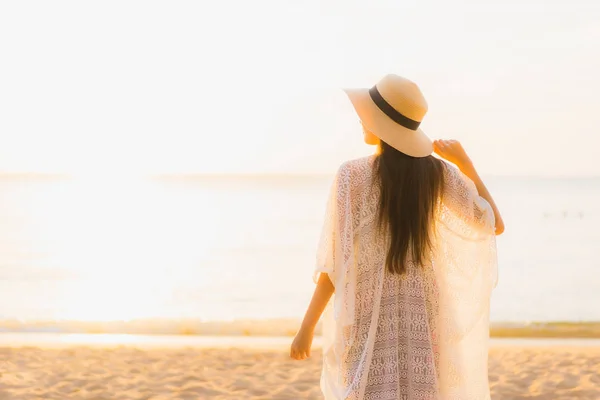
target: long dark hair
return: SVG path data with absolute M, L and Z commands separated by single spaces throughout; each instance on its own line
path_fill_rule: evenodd
M 376 180 L 380 188 L 378 223 L 380 230 L 386 233 L 390 239 L 390 245 L 386 259 L 386 267 L 390 273 L 403 274 L 406 270 L 406 263 L 409 257 L 418 265 L 423 265 L 428 252 L 431 249 L 435 208 L 443 192 L 444 178 L 442 161 L 432 156 L 417 158 L 409 156 L 397 150 L 381 140 L 379 147 L 379 151 L 374 165 Z

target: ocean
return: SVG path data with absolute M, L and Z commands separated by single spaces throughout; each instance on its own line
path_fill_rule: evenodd
M 331 176 L 176 176 L 156 178 L 64 178 L 0 176 L 0 331 L 22 331 L 247 334 L 289 334 L 303 316 L 314 288 L 312 272 Z M 492 296 L 491 319 L 496 323 L 600 321 L 600 178 L 563 178 L 487 177 L 486 182 L 505 218 L 506 232 L 498 238 L 499 262 L 499 283 Z

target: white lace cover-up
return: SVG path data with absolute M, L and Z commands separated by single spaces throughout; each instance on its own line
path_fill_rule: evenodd
M 340 168 L 333 183 L 318 251 L 315 279 L 322 273 L 327 273 L 335 287 L 335 293 L 323 316 L 323 366 L 321 387 L 326 400 L 401 399 L 485 400 L 490 398 L 487 372 L 489 328 L 489 304 L 491 292 L 497 282 L 497 270 L 493 212 L 489 203 L 479 196 L 474 184 L 455 167 L 445 162 L 445 189 L 436 214 L 436 230 L 434 246 L 426 265 L 418 266 L 409 261 L 406 275 L 389 274 L 384 263 L 388 245 L 377 228 L 378 188 L 372 184 L 374 156 L 346 162 Z

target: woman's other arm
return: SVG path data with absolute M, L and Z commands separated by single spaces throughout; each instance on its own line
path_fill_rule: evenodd
M 329 277 L 326 273 L 321 273 L 311 301 L 299 331 L 296 336 L 291 346 L 290 355 L 293 359 L 302 360 L 310 357 L 311 347 L 315 328 L 330 299 L 334 292 L 334 287 Z
M 455 140 L 436 140 L 434 143 L 434 150 L 436 154 L 456 165 L 461 171 L 464 174 L 473 181 L 480 196 L 486 200 L 492 207 L 495 219 L 495 232 L 497 236 L 504 232 L 504 223 L 499 211 L 491 195 L 476 170 L 472 162 L 459 142 Z

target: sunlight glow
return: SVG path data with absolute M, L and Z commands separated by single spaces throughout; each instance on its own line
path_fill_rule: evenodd
M 32 216 L 35 222 L 34 240 L 51 249 L 51 256 L 45 262 L 44 268 L 65 270 L 67 275 L 77 280 L 77 284 L 68 286 L 60 292 L 61 313 L 55 318 L 89 321 L 122 320 L 154 317 L 162 312 L 160 304 L 169 304 L 174 288 L 184 277 L 170 270 L 172 265 L 181 274 L 208 256 L 208 252 L 219 238 L 207 231 L 203 234 L 196 231 L 196 226 L 188 224 L 182 210 L 176 209 L 156 211 L 163 201 L 167 201 L 155 182 L 139 179 L 117 179 L 102 177 L 102 179 L 71 179 L 48 187 L 42 207 Z M 201 199 L 189 199 L 201 207 L 211 207 L 202 203 Z

